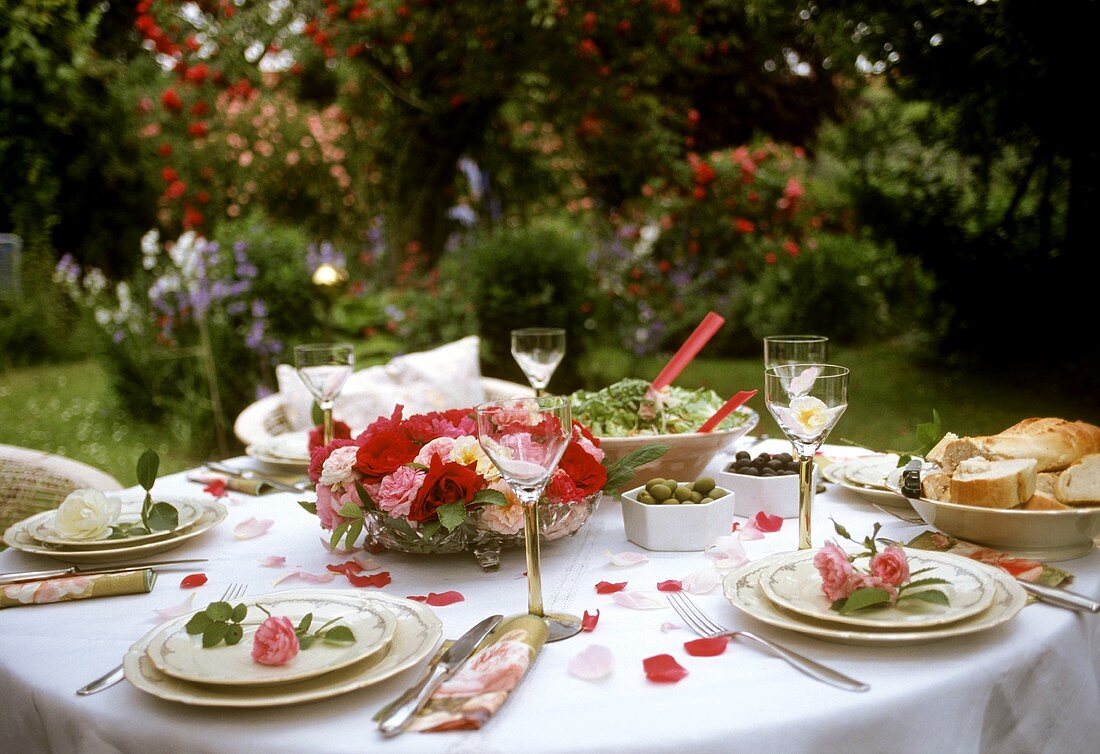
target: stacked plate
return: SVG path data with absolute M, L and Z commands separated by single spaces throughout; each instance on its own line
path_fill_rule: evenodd
M 828 481 L 841 486 L 884 506 L 906 508 L 910 507 L 905 497 L 890 489 L 886 484 L 888 475 L 897 469 L 899 457 L 895 454 L 873 454 L 836 461 L 826 465 L 822 470 L 822 476 Z
M 179 523 L 172 529 L 114 539 L 82 540 L 67 538 L 54 528 L 57 510 L 42 512 L 8 527 L 3 537 L 4 544 L 18 550 L 34 554 L 41 554 L 70 563 L 101 563 L 141 557 L 173 549 L 208 531 L 223 521 L 228 516 L 225 506 L 215 501 L 183 498 L 165 500 L 177 509 Z M 140 522 L 141 502 L 123 503 L 118 523 L 135 524 Z
M 821 579 L 813 564 L 814 550 L 784 553 L 749 563 L 728 575 L 723 582 L 725 595 L 735 607 L 763 623 L 836 642 L 861 645 L 900 645 L 925 643 L 988 630 L 1013 618 L 1026 603 L 1026 593 L 1010 576 L 975 561 L 949 554 L 906 549 L 910 570 L 929 569 L 920 574 L 920 578 L 943 578 L 949 583 L 936 586 L 947 594 L 950 605 L 942 606 L 915 600 L 904 601 L 900 606 L 865 609 L 846 616 L 832 610 L 821 588 Z
M 161 625 L 133 645 L 123 660 L 125 676 L 136 688 L 163 699 L 199 706 L 240 707 L 276 706 L 320 700 L 375 684 L 418 663 L 437 649 L 442 639 L 442 624 L 429 608 L 417 602 L 376 593 L 367 595 L 350 590 L 304 590 L 278 592 L 243 600 L 248 609 L 242 640 L 236 644 L 203 648 L 201 635 L 191 637 L 185 630 L 190 614 Z M 311 632 L 328 623 L 349 627 L 356 638 L 353 644 L 336 646 L 317 641 L 282 666 L 266 666 L 255 662 L 251 656 L 254 635 L 259 624 L 266 616 L 260 606 L 275 616 L 287 616 L 296 627 L 307 613 L 312 614 Z
M 292 432 L 271 437 L 261 442 L 250 445 L 246 448 L 246 454 L 262 463 L 285 470 L 301 470 L 308 467 L 310 459 L 307 432 Z

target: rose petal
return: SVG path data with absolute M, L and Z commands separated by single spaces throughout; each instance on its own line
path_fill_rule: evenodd
M 226 495 L 226 480 L 219 478 L 215 478 L 208 483 L 203 489 L 203 492 L 207 493 L 218 499 Z
M 782 528 L 783 520 L 780 516 L 767 514 L 763 511 L 758 511 L 752 520 L 758 530 L 765 533 L 771 533 L 779 531 Z
M 668 580 L 657 583 L 657 587 L 658 591 L 665 592 L 678 592 L 683 590 L 683 586 L 680 580 Z
M 582 631 L 589 632 L 593 631 L 596 627 L 600 616 L 600 611 L 596 610 L 595 615 L 591 614 L 586 610 L 583 615 L 581 627 Z
M 662 632 L 666 633 L 673 630 L 678 630 L 682 629 L 682 626 L 678 624 L 670 622 L 663 622 L 660 628 Z
M 612 599 L 618 604 L 625 607 L 633 609 L 662 609 L 668 607 L 667 600 L 657 592 L 641 591 L 636 591 L 632 592 L 621 592 L 612 595 Z
M 380 570 L 382 567 L 380 563 L 365 553 L 359 553 L 353 557 L 354 562 L 357 563 L 362 571 L 369 571 Z
M 233 531 L 234 537 L 239 540 L 251 539 L 262 535 L 266 533 L 274 523 L 274 520 L 264 519 L 257 519 L 253 517 L 238 524 Z
M 688 671 L 677 663 L 671 655 L 662 654 L 643 659 L 643 667 L 647 678 L 651 681 L 662 683 L 676 683 L 687 675 Z
M 193 602 L 195 595 L 192 591 L 185 600 L 177 605 L 165 608 L 154 609 L 153 612 L 157 620 L 162 621 L 167 621 L 187 614 L 193 611 Z
M 208 579 L 205 573 L 197 573 L 187 575 L 181 580 L 180 587 L 186 589 L 196 588 L 206 583 Z
M 598 681 L 610 675 L 614 668 L 614 656 L 610 649 L 597 643 L 588 647 L 572 658 L 567 665 L 567 671 L 573 676 L 588 681 Z
M 699 595 L 707 593 L 711 591 L 719 584 L 720 580 L 718 573 L 713 568 L 705 568 L 700 570 L 693 572 L 684 577 L 681 582 L 684 590 L 691 594 Z
M 716 656 L 724 653 L 729 643 L 729 638 L 724 636 L 709 638 L 702 638 L 686 642 L 684 644 L 685 651 L 691 656 L 702 657 Z
M 600 581 L 595 586 L 595 591 L 599 594 L 609 594 L 621 591 L 627 586 L 628 582 L 614 582 Z
M 456 591 L 448 591 L 441 593 L 428 592 L 428 595 L 409 595 L 407 599 L 428 604 L 429 605 L 441 607 L 464 601 L 464 595 Z
M 286 557 L 282 556 L 270 555 L 260 560 L 260 565 L 264 567 L 282 567 L 286 561 Z
M 610 551 L 605 551 L 612 565 L 623 567 L 637 565 L 648 561 L 648 557 L 640 553 L 634 552 L 611 553 Z
M 713 544 L 707 550 L 708 556 L 712 558 L 716 567 L 727 570 L 738 567 L 749 561 L 740 538 L 731 535 L 718 537 Z
M 749 541 L 762 539 L 764 536 L 762 532 L 757 528 L 754 522 L 750 520 L 745 526 L 740 529 L 738 536 L 741 541 Z
M 359 550 L 359 546 L 355 546 L 349 549 L 340 546 L 339 544 L 335 547 L 330 547 L 330 540 L 326 537 L 321 537 L 320 540 L 324 548 L 328 551 L 334 554 L 345 555 L 349 555 Z M 340 542 L 344 541 L 342 538 Z
M 390 584 L 392 580 L 388 571 L 382 571 L 378 573 L 370 575 L 354 575 L 350 573 L 344 573 L 347 579 L 354 587 L 372 587 L 381 588 Z
M 286 581 L 292 579 L 297 579 L 305 582 L 314 584 L 331 582 L 335 577 L 335 573 L 324 573 L 316 574 L 301 570 L 298 570 L 287 573 L 277 578 L 273 581 L 273 587 L 277 586 Z

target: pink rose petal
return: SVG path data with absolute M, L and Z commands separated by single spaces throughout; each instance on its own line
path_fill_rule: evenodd
M 597 643 L 588 647 L 572 658 L 567 665 L 567 669 L 570 675 L 588 681 L 596 681 L 604 679 L 611 674 L 614 668 L 614 656 L 610 649 Z
M 285 581 L 293 579 L 315 584 L 331 582 L 335 578 L 336 574 L 331 572 L 321 573 L 313 573 L 301 570 L 290 572 L 279 577 L 274 580 L 272 586 L 277 586 Z
M 763 511 L 758 511 L 752 520 L 758 530 L 765 533 L 771 533 L 779 531 L 782 528 L 783 520 L 780 516 L 767 514 Z
M 235 538 L 239 540 L 251 539 L 265 534 L 275 522 L 273 520 L 265 519 L 257 519 L 253 517 L 243 521 L 236 526 L 233 531 Z
M 286 557 L 284 556 L 271 555 L 265 557 L 260 560 L 260 565 L 264 567 L 275 568 L 284 566 L 286 562 Z
M 643 667 L 647 678 L 651 681 L 663 683 L 674 683 L 679 681 L 687 675 L 688 671 L 677 663 L 671 655 L 662 654 L 643 659 Z
M 371 571 L 380 570 L 383 566 L 376 560 L 365 553 L 360 553 L 352 557 L 353 559 L 359 566 L 362 571 Z
M 593 631 L 596 627 L 598 623 L 600 615 L 600 611 L 596 610 L 595 614 L 591 614 L 586 610 L 583 615 L 581 627 L 582 631 L 589 632 Z
M 606 553 L 612 565 L 623 567 L 637 565 L 648 561 L 648 557 L 638 552 L 630 552 L 612 553 L 608 550 Z
M 643 591 L 635 591 L 633 592 L 619 592 L 612 595 L 612 599 L 619 605 L 632 609 L 646 610 L 649 609 L 662 609 L 668 607 L 667 600 L 657 592 Z
M 193 602 L 195 593 L 191 592 L 185 600 L 177 605 L 165 608 L 154 609 L 154 615 L 156 620 L 161 621 L 167 621 L 187 614 L 193 611 Z
M 684 577 L 681 582 L 684 590 L 691 594 L 699 595 L 708 593 L 714 589 L 720 582 L 720 578 L 717 572 L 711 568 L 705 568 L 700 570 L 693 572 Z
M 746 525 L 739 530 L 738 534 L 740 541 L 749 541 L 763 539 L 764 535 L 759 529 L 757 529 L 754 522 L 750 520 Z
M 683 586 L 680 580 L 665 580 L 667 581 L 658 582 L 657 587 L 658 591 L 665 592 L 677 592 L 683 590 Z
M 660 628 L 662 632 L 666 633 L 670 631 L 682 629 L 682 626 L 678 624 L 670 622 L 663 622 Z
M 738 567 L 749 561 L 741 541 L 736 535 L 719 536 L 707 550 L 707 555 L 712 558 L 716 567 L 727 570 Z

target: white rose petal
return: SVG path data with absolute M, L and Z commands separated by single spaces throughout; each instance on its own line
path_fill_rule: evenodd
M 358 450 L 358 446 L 351 445 L 335 449 L 324 462 L 320 477 L 320 483 L 329 486 L 354 481 L 354 467 Z
M 105 538 L 113 524 L 117 521 L 120 514 L 121 504 L 117 499 L 106 497 L 102 492 L 92 489 L 78 489 L 69 494 L 55 513 L 53 528 L 62 537 L 77 540 L 96 540 Z

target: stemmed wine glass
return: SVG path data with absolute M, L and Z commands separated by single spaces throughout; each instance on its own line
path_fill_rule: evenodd
M 836 424 L 847 407 L 849 370 L 841 366 L 805 363 L 775 366 L 765 370 L 765 399 L 767 407 L 781 429 L 792 443 L 799 460 L 800 495 L 799 500 L 799 549 L 809 549 L 811 545 L 810 523 L 813 491 L 813 456 Z
M 523 505 L 528 587 L 528 612 L 547 621 L 549 632 L 548 642 L 571 637 L 580 631 L 581 621 L 575 616 L 564 614 L 548 614 L 544 611 L 541 586 L 538 503 L 571 438 L 572 430 L 570 403 L 567 397 L 538 397 L 512 399 L 482 404 L 476 407 L 479 443 Z
M 538 396 L 543 395 L 552 376 L 565 354 L 566 340 L 565 330 L 560 328 L 525 328 L 511 331 L 511 352 Z
M 354 350 L 351 344 L 323 343 L 298 345 L 294 349 L 296 372 L 322 410 L 323 420 L 323 441 L 326 446 L 334 439 L 334 428 L 332 412 L 335 401 L 353 370 L 354 364 Z
M 765 368 L 789 364 L 824 364 L 828 362 L 828 337 L 819 335 L 777 335 L 764 337 L 764 358 Z

